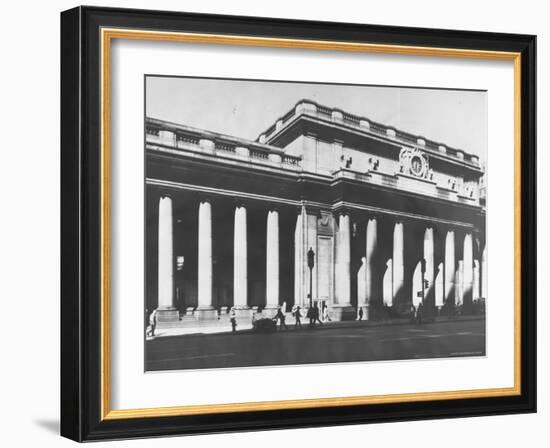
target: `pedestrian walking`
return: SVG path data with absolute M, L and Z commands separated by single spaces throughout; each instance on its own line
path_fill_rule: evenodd
M 421 301 L 418 305 L 416 312 L 416 321 L 418 325 L 421 325 L 422 323 L 423 311 L 423 305 Z
M 309 308 L 308 308 L 306 316 L 309 320 L 309 327 L 312 328 L 315 326 L 314 309 L 315 308 L 311 307 Z
M 286 317 L 284 313 L 282 311 L 281 307 L 279 307 L 277 313 L 275 317 L 275 319 L 278 319 L 280 323 L 280 330 L 284 330 L 282 329 L 288 330 L 288 328 L 285 322 Z
M 230 313 L 230 320 L 232 328 L 232 332 L 235 333 L 236 331 L 237 324 L 236 317 L 236 311 L 234 307 L 232 307 Z
M 358 320 L 361 321 L 363 317 L 363 308 L 361 307 L 359 307 L 358 314 Z
M 295 328 L 300 328 L 302 327 L 301 320 L 302 315 L 301 314 L 301 309 L 299 305 L 297 306 L 296 306 L 294 311 L 295 323 Z
M 331 319 L 328 310 L 328 306 L 324 303 L 323 302 L 322 313 L 323 321 L 331 321 Z
M 322 325 L 323 323 L 320 318 L 320 311 L 316 302 L 313 309 L 313 314 L 314 324 L 317 322 Z
M 149 331 L 149 335 L 153 337 L 155 336 L 155 331 L 157 323 L 157 311 L 156 309 L 150 314 L 149 319 L 149 323 L 150 327 Z

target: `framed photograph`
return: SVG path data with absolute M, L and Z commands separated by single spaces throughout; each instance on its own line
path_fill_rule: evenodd
M 103 8 L 81 7 L 61 13 L 62 324 L 61 435 L 79 441 L 531 412 L 536 412 L 536 277 L 535 36 Z

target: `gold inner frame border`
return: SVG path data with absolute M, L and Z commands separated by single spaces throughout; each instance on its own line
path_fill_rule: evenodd
M 363 43 L 316 40 L 276 38 L 176 32 L 165 32 L 135 29 L 101 28 L 101 140 L 101 240 L 100 244 L 101 272 L 101 326 L 100 349 L 101 362 L 100 383 L 101 390 L 100 403 L 101 420 L 143 418 L 292 409 L 413 402 L 510 396 L 521 394 L 521 170 L 521 53 L 464 49 Z M 376 53 L 421 56 L 446 57 L 513 61 L 514 65 L 514 387 L 482 389 L 377 395 L 254 402 L 125 409 L 111 409 L 110 366 L 110 152 L 110 58 L 111 42 L 115 39 L 119 39 L 265 47 Z

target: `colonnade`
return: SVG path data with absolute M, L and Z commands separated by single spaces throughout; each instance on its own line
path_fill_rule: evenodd
M 197 305 L 196 312 L 198 316 L 206 318 L 215 316 L 217 312 L 214 306 L 213 297 L 213 244 L 212 201 L 206 198 L 200 200 L 198 208 L 198 242 Z M 173 291 L 174 289 L 173 210 L 172 197 L 165 195 L 159 199 L 158 232 L 158 309 L 162 312 L 175 310 Z M 247 207 L 243 204 L 239 204 L 234 207 L 233 244 L 233 305 L 236 310 L 248 310 L 248 228 Z M 267 213 L 266 232 L 266 309 L 276 309 L 279 305 L 279 273 L 280 269 L 279 256 L 279 211 L 275 208 L 270 208 Z
M 415 246 L 422 248 L 413 255 L 406 253 L 408 245 L 406 232 L 409 222 L 397 217 L 392 221 L 387 218 L 381 223 L 379 215 L 364 217 L 358 228 L 349 212 L 339 211 L 334 215 L 334 257 L 333 268 L 328 275 L 333 275 L 332 295 L 327 302 L 332 310 L 352 306 L 352 252 L 358 253 L 357 248 L 352 249 L 356 231 L 363 232 L 365 245 L 360 251 L 361 265 L 357 273 L 357 296 L 353 306 L 359 308 L 378 303 L 389 307 L 402 303 L 416 303 L 430 296 L 435 306 L 442 307 L 447 301 L 461 306 L 465 298 L 477 299 L 486 292 L 486 258 L 484 250 L 480 259 L 474 259 L 474 238 L 471 230 L 445 226 L 443 238 L 435 239 L 433 223 L 423 225 L 423 241 Z M 158 309 L 165 314 L 167 320 L 174 317 L 174 288 L 173 205 L 171 196 L 164 195 L 159 198 L 158 217 Z M 217 312 L 213 298 L 213 241 L 212 200 L 201 197 L 198 207 L 198 233 L 197 314 L 205 318 L 214 317 Z M 238 310 L 249 310 L 248 271 L 248 212 L 245 203 L 236 203 L 233 215 L 233 306 Z M 265 308 L 274 310 L 280 305 L 280 217 L 278 208 L 268 207 L 265 223 Z M 307 234 L 308 216 L 303 212 L 297 213 L 294 240 L 294 302 L 306 306 L 304 290 L 307 273 Z M 419 285 L 423 294 L 418 294 L 418 281 L 422 266 L 422 259 L 424 264 L 423 279 L 428 283 Z M 411 255 L 415 266 L 412 278 L 406 278 Z M 389 231 L 385 241 L 391 242 L 391 247 L 381 248 L 381 235 Z M 461 259 L 457 259 L 456 243 L 461 244 Z M 439 250 L 436 258 L 436 244 L 444 245 Z M 317 241 L 317 228 L 312 236 Z M 324 259 L 316 262 L 326 263 Z

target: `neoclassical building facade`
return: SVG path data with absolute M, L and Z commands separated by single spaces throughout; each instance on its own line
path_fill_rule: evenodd
M 438 311 L 460 307 L 465 313 L 475 303 L 486 298 L 485 199 L 484 174 L 478 155 L 307 100 L 301 100 L 254 141 L 146 117 L 146 217 L 146 308 L 159 310 L 159 321 L 177 321 L 182 314 L 201 320 L 213 319 L 233 306 L 241 316 L 256 310 L 269 312 L 281 305 L 300 305 L 305 311 L 311 303 L 326 308 L 334 320 L 354 319 L 361 307 L 365 318 L 375 319 L 392 309 L 397 313 L 423 301 L 426 310 Z M 310 249 L 314 255 L 311 270 L 307 260 Z

